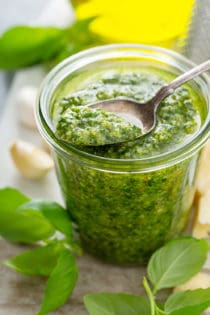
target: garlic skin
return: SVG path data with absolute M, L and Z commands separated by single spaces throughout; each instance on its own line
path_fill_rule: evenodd
M 37 127 L 35 119 L 35 112 L 36 100 L 38 92 L 37 88 L 33 86 L 25 86 L 21 88 L 17 94 L 16 99 L 16 104 L 18 112 L 19 117 L 19 121 L 25 126 L 31 129 L 33 129 L 37 130 Z
M 34 180 L 37 180 L 42 178 L 46 176 L 48 172 L 52 170 L 54 166 L 53 160 L 52 159 L 49 154 L 30 143 L 19 140 L 18 140 L 11 145 L 10 150 L 11 156 L 15 165 L 17 169 L 23 177 Z

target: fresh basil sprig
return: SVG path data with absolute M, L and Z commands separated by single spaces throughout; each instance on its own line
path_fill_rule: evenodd
M 17 190 L 12 188 L 5 188 L 0 190 L 0 235 L 4 238 L 10 241 L 17 242 L 28 243 L 32 243 L 41 240 L 50 238 L 55 232 L 54 228 L 46 218 L 39 212 L 31 208 L 30 211 L 23 213 L 17 210 L 17 209 L 30 201 L 30 199 Z
M 54 242 L 40 248 L 40 246 L 34 249 L 26 251 L 16 256 L 2 262 L 4 265 L 18 272 L 26 275 L 35 276 L 49 276 L 55 267 L 57 263 L 58 258 L 63 248 L 63 244 L 58 242 Z
M 65 304 L 72 292 L 76 284 L 78 276 L 78 271 L 77 266 L 75 260 L 73 256 L 67 249 L 63 249 L 59 258 L 56 266 L 52 272 L 47 282 L 46 287 L 44 298 L 41 305 L 41 308 L 37 315 L 44 315 L 58 308 L 62 305 Z
M 178 246 L 176 240 L 170 242 L 165 246 L 156 251 L 156 252 L 151 258 L 148 265 L 148 275 L 149 279 L 153 285 L 153 289 L 154 293 L 161 289 L 174 287 L 174 286 L 182 284 L 188 280 L 194 275 L 200 271 L 207 258 L 208 246 L 207 242 L 204 240 L 197 240 L 190 238 L 179 239 Z
M 36 211 L 41 214 L 51 223 L 54 228 L 62 233 L 71 240 L 73 236 L 72 224 L 71 221 L 70 216 L 66 210 L 61 206 L 58 203 L 46 200 L 33 200 L 29 202 L 24 204 L 17 208 L 17 212 L 19 212 L 23 214 L 26 214 L 31 211 Z
M 64 30 L 55 28 L 47 27 L 46 28 L 40 27 L 17 26 L 10 29 L 5 32 L 0 39 L 0 69 L 14 69 L 32 65 L 34 64 L 41 63 L 48 60 L 60 52 L 65 46 L 65 34 Z
M 142 297 L 130 296 L 125 296 L 120 294 L 108 293 L 89 294 L 84 297 L 84 302 L 90 315 L 141 315 L 200 315 L 204 310 L 210 306 L 210 288 L 175 293 L 169 296 L 164 305 L 157 300 L 156 296 L 160 289 L 172 287 L 183 283 L 200 271 L 206 260 L 208 251 L 208 243 L 204 240 L 199 240 L 188 237 L 173 240 L 155 252 L 150 259 L 147 270 L 148 272 L 148 279 L 144 276 L 143 283 L 148 299 L 144 300 Z M 152 286 L 152 288 L 149 283 L 149 279 Z
M 76 21 L 71 25 L 63 29 L 54 27 L 42 27 L 22 26 L 18 26 L 8 29 L 0 38 L 0 69 L 5 70 L 15 69 L 29 66 L 42 63 L 47 63 L 50 68 L 65 58 L 81 50 L 101 44 L 102 40 L 96 35 L 89 30 L 90 23 L 92 22 L 95 17 L 91 17 L 80 21 Z
M 137 296 L 120 293 L 115 294 L 109 293 L 97 293 L 95 294 L 89 294 L 84 297 L 84 302 L 89 314 L 94 315 L 141 315 L 150 315 L 150 309 L 148 301 L 145 298 Z
M 198 289 L 190 291 L 178 292 L 175 293 L 170 296 L 167 300 L 165 304 L 165 310 L 166 314 L 175 315 L 199 315 L 210 306 L 210 288 L 206 289 Z
M 62 306 L 71 295 L 76 284 L 78 275 L 78 269 L 73 255 L 71 250 L 81 253 L 79 245 L 73 241 L 73 230 L 71 221 L 67 211 L 56 202 L 44 200 L 32 200 L 17 190 L 12 188 L 0 189 L 0 236 L 6 239 L 14 242 L 35 243 L 35 248 L 24 252 L 1 263 L 12 269 L 23 274 L 33 276 L 47 276 L 48 278 L 44 297 L 38 315 L 44 315 Z M 36 242 L 42 240 L 42 246 Z

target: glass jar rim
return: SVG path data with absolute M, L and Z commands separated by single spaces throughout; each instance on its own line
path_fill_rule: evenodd
M 61 154 L 67 157 L 83 159 L 83 163 L 91 163 L 108 164 L 110 169 L 114 165 L 118 167 L 128 166 L 132 165 L 132 169 L 142 169 L 145 171 L 149 171 L 158 169 L 178 163 L 190 157 L 200 149 L 206 142 L 210 134 L 210 91 L 210 80 L 207 74 L 203 74 L 199 76 L 206 91 L 208 111 L 203 125 L 195 136 L 191 141 L 171 152 L 165 152 L 155 156 L 130 159 L 109 158 L 88 153 L 77 148 L 72 145 L 68 145 L 55 138 L 52 122 L 46 104 L 49 102 L 52 95 L 61 82 L 71 73 L 82 68 L 84 66 L 102 59 L 98 57 L 108 58 L 133 56 L 146 57 L 156 57 L 156 60 L 161 61 L 168 65 L 173 66 L 184 71 L 185 71 L 196 65 L 192 61 L 180 54 L 174 51 L 160 47 L 140 44 L 113 44 L 109 45 L 100 46 L 85 50 L 67 58 L 50 71 L 44 80 L 40 88 L 36 110 L 36 118 L 39 131 L 48 143 L 57 151 Z M 162 56 L 160 54 L 165 54 L 167 58 Z M 70 72 L 66 72 L 67 67 Z M 155 52 L 154 56 L 150 54 Z

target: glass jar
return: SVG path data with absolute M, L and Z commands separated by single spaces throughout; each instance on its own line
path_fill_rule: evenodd
M 41 133 L 52 147 L 58 179 L 66 205 L 79 233 L 82 245 L 86 251 L 110 262 L 121 263 L 144 263 L 154 251 L 168 240 L 180 234 L 186 226 L 194 197 L 196 172 L 199 159 L 199 152 L 209 135 L 210 130 L 209 85 L 208 76 L 204 74 L 195 79 L 191 84 L 205 100 L 202 110 L 204 118 L 199 130 L 190 141 L 171 151 L 145 158 L 135 159 L 114 159 L 97 156 L 78 149 L 57 139 L 55 135 L 55 128 L 52 121 L 52 114 L 55 100 L 62 98 L 70 88 L 73 92 L 80 80 L 80 74 L 87 74 L 94 69 L 104 69 L 124 65 L 135 68 L 145 64 L 162 69 L 166 69 L 175 74 L 180 74 L 194 65 L 184 57 L 174 52 L 162 48 L 140 45 L 109 45 L 91 49 L 75 55 L 65 60 L 51 71 L 46 78 L 41 88 L 37 113 L 38 126 Z

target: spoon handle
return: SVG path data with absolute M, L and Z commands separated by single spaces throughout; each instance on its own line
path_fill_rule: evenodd
M 177 88 L 181 85 L 197 76 L 202 73 L 210 69 L 210 60 L 209 60 L 195 67 L 190 70 L 179 76 L 170 83 L 168 84 L 168 88 L 173 90 Z
M 208 60 L 203 63 L 195 67 L 179 76 L 167 85 L 163 86 L 155 96 L 153 100 L 154 104 L 158 105 L 160 101 L 161 101 L 166 97 L 174 92 L 175 88 L 176 89 L 183 84 L 197 76 L 202 73 L 210 69 L 210 60 Z

